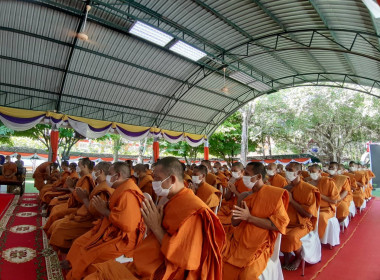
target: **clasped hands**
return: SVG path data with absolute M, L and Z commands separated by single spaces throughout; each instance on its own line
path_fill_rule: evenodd
M 145 223 L 146 225 L 152 232 L 156 234 L 158 230 L 159 231 L 163 229 L 161 225 L 163 217 L 163 206 L 156 206 L 152 199 L 147 199 L 146 197 L 142 203 L 142 205 L 141 212 Z

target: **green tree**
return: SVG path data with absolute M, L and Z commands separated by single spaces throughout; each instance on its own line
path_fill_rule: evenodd
M 183 157 L 189 165 L 192 161 L 196 161 L 197 159 L 198 154 L 203 152 L 203 145 L 201 145 L 197 147 L 193 147 L 191 146 L 187 143 L 183 141 L 178 142 L 173 144 L 168 142 L 164 140 L 163 139 L 160 143 L 160 147 L 162 147 L 165 153 L 171 154 L 171 155 L 179 157 Z

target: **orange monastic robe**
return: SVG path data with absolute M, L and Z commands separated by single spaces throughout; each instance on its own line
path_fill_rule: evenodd
M 3 173 L 4 174 L 0 175 L 0 180 L 3 181 L 17 181 L 17 177 L 16 175 L 10 176 L 11 174 L 16 173 L 17 173 L 17 164 L 13 162 L 7 162 L 6 164 L 5 162 L 2 168 L 3 168 Z
M 53 208 L 45 225 L 43 229 L 47 234 L 48 238 L 50 238 L 49 229 L 52 224 L 57 220 L 62 218 L 66 215 L 76 212 L 79 207 L 83 204 L 79 197 L 77 195 L 75 191 L 69 195 L 69 199 L 64 203 L 58 205 Z M 89 193 L 91 193 L 93 189 L 95 184 L 93 180 L 91 175 L 85 175 L 78 180 L 75 187 L 77 188 L 81 188 L 85 190 Z
M 97 271 L 85 280 L 100 279 L 106 280 L 113 279 L 126 279 L 131 280 L 142 279 L 146 280 L 150 279 L 171 280 L 195 279 L 200 280 L 218 280 L 222 279 L 222 263 L 221 251 L 225 240 L 225 236 L 221 223 L 215 215 L 199 198 L 195 196 L 192 190 L 184 188 L 167 202 L 164 208 L 164 214 L 162 225 L 166 232 L 161 245 L 152 232 L 149 234 L 136 249 L 133 256 L 134 262 L 124 265 L 112 260 L 106 263 L 94 265 Z
M 57 180 L 53 183 L 44 185 L 40 191 L 39 195 L 41 200 L 46 203 L 47 203 L 44 199 L 44 195 L 48 192 L 52 191 L 53 188 L 62 187 L 66 181 L 66 180 L 70 175 L 71 174 L 70 171 L 63 171 L 63 173 L 62 171 L 58 180 Z
M 225 170 L 224 173 L 224 174 L 228 179 L 229 180 L 232 176 L 230 171 L 229 170 Z
M 275 174 L 274 176 L 270 176 L 268 177 L 268 181 L 271 186 L 279 187 L 282 188 L 288 185 L 288 184 L 287 180 L 284 177 L 279 174 Z
M 257 279 L 265 269 L 269 259 L 273 253 L 274 247 L 278 233 L 277 231 L 271 231 L 256 226 L 243 220 L 234 230 L 232 234 L 227 235 L 227 240 L 223 252 L 223 260 L 224 264 L 223 273 L 223 279 L 235 280 L 242 279 L 248 279 L 252 280 Z M 259 191 L 251 194 L 244 199 L 250 211 L 251 215 L 256 217 L 270 219 L 277 228 L 281 234 L 285 234 L 289 219 L 287 212 L 289 197 L 287 190 L 267 185 L 264 185 Z
M 356 180 L 356 174 L 349 172 L 345 173 L 344 174 L 344 175 L 349 177 L 350 179 L 350 183 L 353 196 L 353 200 L 357 208 L 360 208 L 363 203 L 364 203 L 365 197 L 364 191 L 363 191 L 361 187 L 357 185 Z
M 213 211 L 215 211 L 216 207 L 218 207 L 222 196 L 221 192 L 214 187 L 210 185 L 205 182 L 202 182 L 199 186 L 196 192 L 196 196 L 197 196 Z
M 153 178 L 151 175 L 147 175 L 142 178 L 139 178 L 138 181 L 138 186 L 141 190 L 143 193 L 147 193 L 152 197 L 153 201 L 156 201 L 156 197 L 157 198 L 152 186 Z
M 55 206 L 61 204 L 66 203 L 70 196 L 70 194 L 66 192 L 58 191 L 53 191 L 53 190 L 45 193 L 43 200 L 47 202 L 45 203 L 49 203 L 48 211 L 50 214 L 51 209 Z M 79 179 L 79 176 L 77 172 L 73 170 L 65 181 L 62 186 L 63 188 L 67 188 L 66 183 L 66 181 L 68 178 L 73 179 Z M 66 200 L 58 200 L 58 196 L 60 198 L 66 198 Z
M 208 173 L 206 177 L 206 182 L 212 186 L 216 186 L 221 183 L 220 179 L 214 174 L 212 173 Z
M 34 187 L 38 189 L 40 192 L 40 190 L 45 184 L 44 180 L 45 181 L 49 175 L 48 168 L 48 167 L 53 163 L 48 161 L 39 165 L 36 169 L 33 175 L 34 181 Z
M 231 223 L 232 213 L 233 208 L 237 203 L 237 198 L 233 193 L 233 196 L 228 201 L 224 199 L 222 201 L 221 207 L 217 214 L 223 226 L 226 233 L 230 232 L 232 229 Z M 236 190 L 240 193 L 241 193 L 249 191 L 251 190 L 245 186 L 243 182 L 242 178 L 240 178 L 236 180 L 235 184 Z
M 215 175 L 218 177 L 223 188 L 226 188 L 228 184 L 228 180 L 230 180 L 223 174 L 224 173 L 220 171 Z
M 372 197 L 372 193 L 373 187 L 371 183 L 370 184 L 371 180 L 372 179 L 376 177 L 374 173 L 370 170 L 369 169 L 364 171 L 367 173 L 368 181 L 368 196 L 371 197 Z
M 75 240 L 66 258 L 70 262 L 72 269 L 67 273 L 66 280 L 79 280 L 91 272 L 90 265 L 104 262 L 124 255 L 131 258 L 135 248 L 143 238 L 145 231 L 145 227 L 140 210 L 144 197 L 139 187 L 130 179 L 118 186 L 110 197 L 109 204 L 110 215 L 99 220 L 92 229 Z
M 320 205 L 320 194 L 318 189 L 312 185 L 301 180 L 297 185 L 293 187 L 290 191 L 292 193 L 293 199 L 303 207 L 306 211 L 313 216 L 310 218 L 301 216 L 293 206 L 289 203 L 287 212 L 290 219 L 290 221 L 286 231 L 286 234 L 282 236 L 281 247 L 281 252 L 293 252 L 299 249 L 302 245 L 301 238 L 314 229 L 317 221 L 318 209 Z
M 302 178 L 306 178 L 310 176 L 308 171 L 303 170 L 302 172 L 301 170 L 301 174 Z
M 346 218 L 349 214 L 349 208 L 350 204 L 353 199 L 353 196 L 351 190 L 349 177 L 348 177 L 344 175 L 336 175 L 332 177 L 334 181 L 338 190 L 339 195 L 340 194 L 345 191 L 347 191 L 347 194 L 345 198 L 337 204 L 336 209 L 336 216 L 338 220 Z
M 189 183 L 192 182 L 192 179 L 188 174 L 184 173 L 184 184 L 187 189 L 189 187 Z
M 48 179 L 47 180 L 47 184 L 52 184 L 56 181 L 59 180 L 60 176 L 60 174 L 59 170 L 53 170 L 50 175 Z
M 50 237 L 49 244 L 59 248 L 64 248 L 69 249 L 71 246 L 74 240 L 91 229 L 93 227 L 93 223 L 96 219 L 100 218 L 100 215 L 92 204 L 92 197 L 98 196 L 102 199 L 108 203 L 111 196 L 115 189 L 110 188 L 105 181 L 95 187 L 89 196 L 90 205 L 88 209 L 84 204 L 74 213 L 67 215 L 63 218 L 55 221 L 49 229 L 49 233 Z
M 336 204 L 330 203 L 322 199 L 321 198 L 320 206 L 320 210 L 318 228 L 319 238 L 323 238 L 328 222 L 330 218 L 334 217 L 336 208 Z M 320 194 L 328 197 L 333 200 L 339 200 L 340 198 L 338 189 L 333 179 L 329 178 L 330 177 L 321 176 L 318 182 L 317 187 L 319 190 Z

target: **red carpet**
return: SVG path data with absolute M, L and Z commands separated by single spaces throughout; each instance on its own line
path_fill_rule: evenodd
M 0 194 L 0 218 L 2 217 L 5 212 L 8 208 L 10 204 L 14 197 L 14 195 L 12 194 Z
M 2 232 L 0 240 L 0 250 L 1 254 L 0 265 L 0 279 L 4 280 L 27 279 L 63 279 L 60 271 L 58 259 L 54 251 L 48 247 L 44 234 L 41 228 L 42 220 L 40 213 L 38 215 L 37 194 L 25 194 L 23 197 L 15 196 L 13 201 L 0 221 Z
M 340 245 L 336 246 L 331 250 L 328 247 L 322 246 L 322 260 L 320 263 L 313 265 L 306 264 L 305 273 L 304 277 L 301 276 L 301 267 L 296 271 L 283 271 L 285 280 L 315 280 L 323 280 L 328 279 L 341 280 L 339 279 L 350 280 L 364 279 L 367 280 L 380 280 L 380 265 L 378 264 L 380 248 L 380 244 L 377 239 L 380 234 L 380 199 L 376 198 L 367 203 L 367 208 L 361 214 L 357 214 L 351 221 L 344 233 L 340 235 Z

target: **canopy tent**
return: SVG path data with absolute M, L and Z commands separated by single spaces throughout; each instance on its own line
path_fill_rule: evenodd
M 249 160 L 252 162 L 259 162 L 268 164 L 270 163 L 283 164 L 287 164 L 291 162 L 297 162 L 303 164 L 307 164 L 312 163 L 312 159 L 310 158 L 293 158 L 289 159 L 285 158 L 283 159 L 274 159 L 256 160 Z
M 93 0 L 83 1 L 39 0 L 17 1 L 1 0 L 0 37 L 2 44 L 0 54 L 0 106 L 45 112 L 44 118 L 50 117 L 46 112 L 55 111 L 62 116 L 67 116 L 67 122 L 77 130 L 84 130 L 89 137 L 114 129 L 127 136 L 132 125 L 138 134 L 161 133 L 166 140 L 178 137 L 187 137 L 182 133 L 192 133 L 200 138 L 211 135 L 220 124 L 234 112 L 252 99 L 284 88 L 300 86 L 328 86 L 354 89 L 379 97 L 374 89 L 380 87 L 379 20 L 374 18 L 362 1 L 300 0 L 201 1 L 131 0 Z M 148 32 L 163 32 L 170 41 L 164 43 L 156 42 L 132 28 L 140 28 L 144 24 L 152 29 Z M 88 35 L 89 40 L 83 41 L 72 35 L 82 31 Z M 86 4 L 91 5 L 86 25 Z M 94 120 L 104 121 L 103 125 L 92 125 Z M 52 115 L 52 122 L 63 120 Z M 224 84 L 223 68 L 227 78 Z M 172 135 L 166 135 L 166 131 L 172 131 Z

